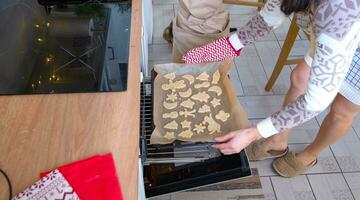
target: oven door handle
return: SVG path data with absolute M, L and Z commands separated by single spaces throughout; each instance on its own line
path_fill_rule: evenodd
M 115 57 L 114 48 L 109 46 L 108 49 L 110 49 L 112 54 L 112 57 L 108 60 L 115 60 Z

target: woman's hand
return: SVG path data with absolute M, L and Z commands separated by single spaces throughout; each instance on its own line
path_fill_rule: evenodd
M 221 144 L 216 144 L 212 146 L 222 152 L 223 154 L 228 155 L 238 153 L 245 148 L 254 141 L 259 139 L 262 138 L 257 129 L 255 128 L 249 128 L 247 129 L 242 129 L 237 131 L 231 132 L 223 136 L 215 138 L 215 141 L 220 143 Z
M 230 41 L 230 37 L 225 37 L 217 40 L 206 45 L 192 49 L 185 54 L 182 59 L 185 63 L 189 64 L 193 64 L 211 62 L 223 61 L 224 60 L 231 57 L 236 57 L 240 55 L 240 50 L 236 50 L 234 46 Z M 237 35 L 234 36 L 238 37 Z

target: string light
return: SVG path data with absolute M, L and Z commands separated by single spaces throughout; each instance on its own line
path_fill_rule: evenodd
M 39 42 L 42 42 L 45 41 L 41 38 L 37 38 L 38 43 Z
M 41 26 L 37 24 L 36 23 L 35 27 L 38 28 Z
M 50 27 L 50 22 L 47 22 L 46 25 L 48 27 Z

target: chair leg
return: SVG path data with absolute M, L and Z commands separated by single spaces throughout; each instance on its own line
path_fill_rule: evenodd
M 299 28 L 296 23 L 296 17 L 294 16 L 291 23 L 287 36 L 282 48 L 278 59 L 271 76 L 265 88 L 266 91 L 270 91 L 275 83 L 283 68 L 286 62 L 294 43 L 296 39 L 297 35 L 299 31 Z
M 265 1 L 263 0 L 258 0 L 258 3 L 265 3 Z M 263 8 L 261 6 L 258 6 L 258 11 L 259 11 Z

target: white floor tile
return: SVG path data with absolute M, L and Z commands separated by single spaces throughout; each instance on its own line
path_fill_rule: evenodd
M 316 120 L 314 119 L 313 119 L 308 122 L 297 127 L 293 128 L 289 136 L 289 144 L 300 143 L 309 143 L 313 142 L 314 138 L 315 138 L 317 133 L 319 129 L 319 126 Z
M 244 94 L 249 96 L 252 95 L 269 95 L 274 94 L 271 92 L 266 92 L 264 88 L 267 82 L 267 78 L 263 67 L 259 57 L 253 44 L 243 49 L 240 57 L 235 59 L 235 63 L 242 85 L 244 92 Z
M 293 178 L 271 177 L 271 180 L 276 194 L 277 200 L 300 200 L 298 199 L 305 200 L 315 200 L 315 199 L 308 181 L 305 175 L 301 175 Z
M 160 44 L 167 43 L 162 37 L 164 29 L 168 26 L 173 19 L 175 15 L 174 14 L 174 8 L 172 4 L 166 4 L 164 5 L 154 5 L 153 7 L 154 11 L 153 12 L 154 18 L 153 39 L 153 43 L 156 44 Z
M 330 174 L 312 175 L 308 175 L 308 178 L 314 193 L 317 200 L 338 200 L 343 199 L 350 200 L 354 199 L 349 188 L 346 183 L 341 173 L 337 173 L 339 174 Z
M 343 173 L 344 172 L 360 172 L 360 141 L 353 129 L 351 129 L 344 138 L 343 138 L 331 146 L 332 152 L 333 150 L 334 155 L 338 162 Z
M 290 18 L 286 18 L 280 26 L 274 30 L 275 35 L 277 39 L 277 40 L 281 41 L 285 40 L 291 23 L 291 19 Z M 301 39 L 298 35 L 297 38 L 297 39 Z
M 231 14 L 253 14 L 257 12 L 257 8 L 255 7 L 245 6 L 237 5 L 225 4 L 224 7 L 226 11 L 227 11 Z
M 344 173 L 345 178 L 355 198 L 355 200 L 360 200 L 360 173 Z
M 259 118 L 266 118 L 270 116 L 272 114 L 280 109 L 284 96 L 280 95 L 276 95 L 278 96 L 251 96 L 239 97 L 239 99 L 242 104 L 247 112 L 250 119 Z
M 178 0 L 153 0 L 153 4 L 156 5 L 171 4 L 177 4 L 178 2 Z
M 260 179 L 262 187 L 264 194 L 265 200 L 276 200 L 276 196 L 275 196 L 273 188 L 269 177 L 260 177 Z
M 277 41 L 260 41 L 255 43 L 256 48 L 264 68 L 268 78 L 269 77 L 270 77 L 272 73 L 279 56 L 280 50 L 281 50 L 279 45 Z M 290 80 L 291 68 L 285 66 L 282 71 L 275 84 L 273 88 L 274 94 L 286 94 L 286 93 L 290 86 Z
M 149 45 L 149 59 L 150 63 L 152 61 L 167 60 L 172 59 L 172 48 L 170 45 L 166 44 L 152 44 L 154 45 Z
M 288 59 L 301 58 L 303 58 L 306 54 L 308 51 L 310 47 L 310 45 L 309 41 L 305 40 L 296 40 L 292 48 L 289 56 Z M 280 47 L 282 48 L 284 41 L 279 41 Z
M 353 123 L 353 127 L 359 137 L 360 137 L 360 114 L 358 114 L 358 115 L 355 119 Z
M 237 70 L 235 66 L 236 65 L 233 65 L 229 74 L 230 78 L 231 81 L 237 95 L 238 96 L 244 96 L 244 94 L 241 81 L 240 80 Z

